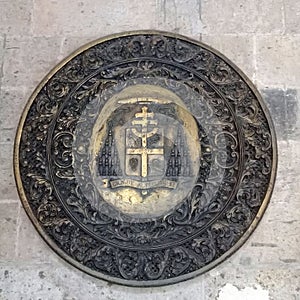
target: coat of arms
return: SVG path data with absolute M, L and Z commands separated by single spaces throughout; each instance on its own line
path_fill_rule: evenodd
M 187 120 L 183 108 L 169 101 L 144 97 L 127 99 L 119 100 L 116 108 L 106 122 L 102 141 L 97 160 L 100 188 L 104 195 L 119 208 L 125 206 L 125 212 L 136 213 L 144 213 L 165 211 L 161 206 L 173 207 L 176 202 L 170 203 L 170 193 L 174 193 L 174 199 L 184 193 L 185 185 L 189 185 L 192 180 L 196 175 L 197 169 L 193 164 L 192 154 L 199 152 L 198 148 L 193 149 L 193 142 L 189 130 L 196 128 L 192 120 Z M 169 202 L 166 206 L 165 199 L 169 198 Z M 144 207 L 142 211 L 139 207 Z

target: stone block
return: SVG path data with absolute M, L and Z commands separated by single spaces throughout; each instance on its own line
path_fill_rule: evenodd
M 193 38 L 199 40 L 201 34 L 203 29 L 201 17 L 201 1 L 197 0 L 191 0 L 187 1 L 175 0 L 174 1 L 158 0 L 156 7 L 156 12 L 157 22 L 156 29 L 174 32 L 186 35 Z
M 0 262 L 9 261 L 13 261 L 15 257 L 15 250 L 17 235 L 16 236 L 17 230 L 17 220 L 19 208 L 19 203 L 0 203 L 0 233 L 1 231 L 0 238 Z M 0 287 L 1 289 L 1 282 Z M 1 299 L 1 293 L 0 296 Z
M 300 17 L 300 3 L 299 1 L 291 0 L 284 0 L 284 6 L 285 12 L 284 10 L 285 18 L 285 32 L 288 33 L 294 33 L 299 34 L 300 32 L 300 21 L 299 23 Z
M 117 1 L 95 1 L 91 0 L 83 1 L 72 1 L 72 4 L 68 1 L 43 1 L 35 0 L 33 23 L 33 34 L 39 36 L 89 36 L 93 37 L 97 36 L 101 37 L 105 35 L 115 33 L 119 31 L 123 31 L 152 28 L 155 26 L 156 19 L 155 8 L 156 1 L 152 0 L 148 1 L 131 0 Z
M 0 127 L 1 133 L 4 132 L 4 134 L 12 140 L 15 139 L 14 138 L 19 121 L 20 118 L 26 103 L 29 97 L 29 93 L 25 89 L 21 87 L 16 89 L 14 88 L 5 88 L 3 87 L 0 94 L 1 98 L 0 107 Z M 1 138 L 5 143 L 5 137 L 3 136 Z
M 276 130 L 278 140 L 288 140 L 291 136 L 295 136 L 299 122 L 299 107 L 298 94 L 296 89 L 286 89 L 286 90 L 278 88 L 267 88 L 260 91 L 268 107 Z
M 51 300 L 58 299 L 73 299 L 71 298 L 64 297 L 64 293 L 60 287 L 61 283 L 50 275 L 51 270 L 51 266 L 47 265 L 32 265 L 28 262 L 24 263 L 0 263 L 0 298 L 6 300 L 35 299 L 47 299 Z M 53 272 L 54 274 L 60 271 L 53 266 Z
M 257 0 L 249 1 L 245 0 L 239 1 L 232 0 L 224 2 L 225 1 L 211 0 L 204 0 L 202 3 L 201 15 L 203 23 L 203 32 L 211 34 L 228 33 L 236 34 L 251 33 L 283 33 L 282 1 L 268 0 L 263 1 Z
M 277 300 L 293 299 L 297 300 L 300 299 L 300 271 L 299 267 L 294 269 L 284 268 L 274 268 L 276 267 L 265 270 L 259 271 L 256 277 L 256 280 L 263 288 L 268 290 L 270 295 L 270 299 L 279 299 Z
M 241 289 L 229 283 L 227 283 L 220 291 L 218 295 L 218 300 L 237 299 L 252 299 L 269 300 L 269 292 L 265 290 L 261 287 L 260 286 L 250 287 L 246 287 Z
M 204 276 L 205 288 L 205 296 L 203 299 L 208 300 L 212 299 L 221 300 L 237 300 L 241 299 L 250 300 L 254 299 L 265 300 L 272 300 L 299 299 L 299 286 L 300 272 L 297 270 L 290 270 L 286 268 L 279 268 L 273 267 L 252 269 L 252 270 L 236 267 L 236 269 L 229 271 L 219 267 L 215 270 L 210 272 Z
M 202 40 L 203 42 L 219 51 L 223 54 L 239 67 L 251 80 L 254 75 L 254 65 L 253 42 L 253 37 L 249 35 L 250 36 L 230 35 L 212 35 L 202 34 Z
M 294 140 L 299 140 L 300 134 L 300 89 L 294 90 L 296 89 L 287 89 L 286 93 L 287 113 L 287 130 L 288 138 Z
M 19 197 L 17 191 L 14 177 L 13 172 L 13 151 L 15 135 L 20 116 L 27 100 L 25 94 L 24 89 L 20 88 L 11 90 L 2 88 L 0 95 L 1 95 L 0 108 L 0 166 L 1 164 L 0 172 L 0 176 L 1 186 L 0 190 L 1 194 L 0 198 L 0 202 L 9 200 L 18 201 Z
M 163 1 L 157 1 L 156 5 L 149 3 L 151 7 L 150 12 L 155 8 L 154 16 L 148 27 L 136 26 L 128 29 L 130 30 L 143 29 L 150 29 L 175 32 L 186 35 L 199 40 L 202 29 L 200 14 L 200 2 L 196 0 L 190 1 L 188 7 L 185 2 L 175 0 L 177 1 Z M 107 34 L 115 33 L 119 31 L 123 31 L 126 29 L 116 27 L 116 30 L 107 28 L 101 30 L 108 30 L 106 31 L 102 31 L 97 34 L 97 32 L 92 32 L 82 36 L 80 32 L 68 33 L 66 38 L 64 40 L 62 46 L 61 58 L 63 58 L 85 44 L 102 37 Z M 134 13 L 133 9 L 132 13 Z
M 14 201 L 18 201 L 19 197 L 17 191 L 14 178 L 13 171 L 11 170 L 2 170 L 1 168 L 0 173 L 0 178 L 1 186 L 0 191 L 1 193 L 0 202 L 3 201 L 11 200 Z
M 61 38 L 54 37 L 50 38 L 40 37 L 41 38 L 13 37 L 8 37 L 6 42 L 5 53 L 5 57 L 3 67 L 4 77 L 3 75 L 2 86 L 6 88 L 16 88 L 25 87 L 32 91 L 50 70 L 59 62 L 58 57 L 60 52 L 61 42 Z
M 15 35 L 29 35 L 31 32 L 32 5 L 32 0 L 2 0 L 1 3 L 1 9 L 0 28 L 0 32 L 4 34 Z
M 300 163 L 300 152 L 298 149 L 300 143 L 295 141 L 281 141 L 279 140 L 277 144 L 278 148 L 278 166 L 276 180 L 275 188 L 280 191 L 280 195 L 273 192 L 272 201 L 279 202 L 286 202 L 290 200 L 291 195 L 295 195 L 300 194 L 300 190 L 298 193 L 298 182 L 294 179 L 297 179 L 297 173 L 299 177 L 300 176 L 298 167 Z
M 292 199 L 288 202 L 277 202 L 271 201 L 263 218 L 250 239 L 246 246 L 247 247 L 246 252 L 240 254 L 240 263 L 247 258 L 251 260 L 248 264 L 253 267 L 266 266 L 277 266 L 291 268 L 300 265 L 298 243 L 299 242 L 298 235 L 300 228 L 300 221 L 297 214 L 300 208 L 300 199 L 296 200 Z M 275 188 L 274 193 L 279 193 L 279 191 Z
M 2 68 L 3 64 L 4 52 L 5 36 L 1 34 L 0 35 L 0 88 L 1 86 L 1 81 L 3 76 L 3 72 Z
M 16 188 L 15 183 L 13 172 L 13 144 L 9 143 L 0 143 L 0 167 L 1 165 L 0 174 L 0 180 L 1 184 L 0 191 L 1 195 L 0 198 L 0 202 L 3 200 L 12 200 L 16 201 L 18 200 L 18 196 Z
M 86 300 L 103 299 L 114 300 L 118 299 L 131 300 L 135 300 L 172 299 L 177 298 L 181 300 L 198 299 L 204 299 L 203 292 L 203 287 L 201 278 L 194 279 L 187 282 L 183 282 L 175 285 L 155 288 L 149 288 L 141 289 L 112 284 L 99 279 L 94 278 L 83 273 L 70 266 L 60 262 L 49 264 L 35 264 L 29 261 L 25 261 L 17 263 L 4 263 L 0 264 L 0 295 L 1 299 L 17 300 L 22 299 L 51 299 Z
M 285 170 L 284 173 L 287 178 L 289 178 L 289 186 L 286 188 L 290 188 L 291 195 L 292 197 L 297 196 L 299 200 L 300 198 L 300 191 L 299 187 L 300 177 L 300 168 L 299 170 L 300 162 L 300 143 L 299 139 L 297 140 L 290 140 L 288 144 L 288 149 L 290 157 L 289 159 L 290 163 L 290 168 Z
M 2 128 L 1 123 L 1 119 L 0 122 L 0 143 L 13 143 L 15 135 L 15 128 L 10 127 L 8 128 L 6 127 Z
M 18 241 L 16 252 L 16 261 L 31 261 L 35 263 L 56 263 L 60 260 L 58 256 L 46 243 L 42 238 L 34 227 L 29 218 L 25 212 L 22 206 L 21 209 L 18 222 L 19 225 Z
M 260 86 L 283 86 L 288 85 L 288 87 L 299 87 L 300 77 L 300 60 L 298 59 L 299 55 L 299 50 L 300 36 L 292 35 L 285 36 L 273 35 L 268 36 L 256 36 L 256 55 L 257 59 L 256 64 L 257 68 L 256 77 L 257 81 Z
M 11 170 L 13 165 L 13 156 L 12 158 L 13 152 L 13 144 L 11 143 L 1 143 L 0 146 L 0 163 L 1 169 L 7 172 Z

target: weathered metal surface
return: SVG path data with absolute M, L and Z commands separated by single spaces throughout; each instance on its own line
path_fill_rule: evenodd
M 181 36 L 158 32 L 132 32 L 105 38 L 85 46 L 56 67 L 42 82 L 32 96 L 22 116 L 15 144 L 15 173 L 20 196 L 26 211 L 41 235 L 58 254 L 77 267 L 97 277 L 124 284 L 143 286 L 169 284 L 192 277 L 213 267 L 240 247 L 256 226 L 268 203 L 274 183 L 276 167 L 276 146 L 273 126 L 260 96 L 248 79 L 227 59 L 209 47 Z

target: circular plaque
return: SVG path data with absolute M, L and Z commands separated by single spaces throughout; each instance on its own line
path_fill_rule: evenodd
M 27 214 L 43 238 L 59 255 L 78 268 L 94 276 L 125 285 L 146 286 L 169 284 L 190 278 L 212 268 L 239 248 L 257 225 L 270 199 L 275 177 L 277 158 L 275 136 L 272 122 L 260 95 L 246 76 L 231 62 L 218 52 L 203 44 L 172 33 L 141 31 L 120 34 L 101 39 L 86 45 L 70 56 L 49 73 L 32 95 L 22 115 L 15 143 L 15 175 L 20 196 Z

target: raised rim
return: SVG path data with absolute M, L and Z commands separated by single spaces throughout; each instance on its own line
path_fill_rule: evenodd
M 139 30 L 135 31 L 129 31 L 108 35 L 90 42 L 84 45 L 73 52 L 53 68 L 42 80 L 31 95 L 25 106 L 18 124 L 14 145 L 13 163 L 15 180 L 19 196 L 26 213 L 34 226 L 40 235 L 49 246 L 63 259 L 80 270 L 90 275 L 110 282 L 133 287 L 152 287 L 173 284 L 193 278 L 210 270 L 218 265 L 234 253 L 245 243 L 259 223 L 269 203 L 274 187 L 276 177 L 278 156 L 275 129 L 269 111 L 257 89 L 248 77 L 230 60 L 218 51 L 202 42 L 196 40 L 176 33 L 172 33 L 164 31 L 152 30 Z M 204 267 L 196 271 L 170 279 L 142 281 L 126 280 L 110 276 L 91 270 L 70 257 L 56 245 L 43 229 L 37 220 L 30 207 L 23 186 L 20 174 L 19 163 L 19 147 L 24 123 L 31 105 L 42 88 L 54 74 L 71 60 L 84 51 L 100 43 L 119 37 L 135 35 L 154 34 L 177 38 L 184 40 L 206 49 L 218 56 L 230 65 L 241 77 L 247 84 L 255 95 L 267 119 L 271 134 L 272 144 L 272 167 L 270 179 L 266 193 L 261 205 L 253 221 L 245 232 L 235 244 L 227 251 L 217 259 L 213 261 Z

